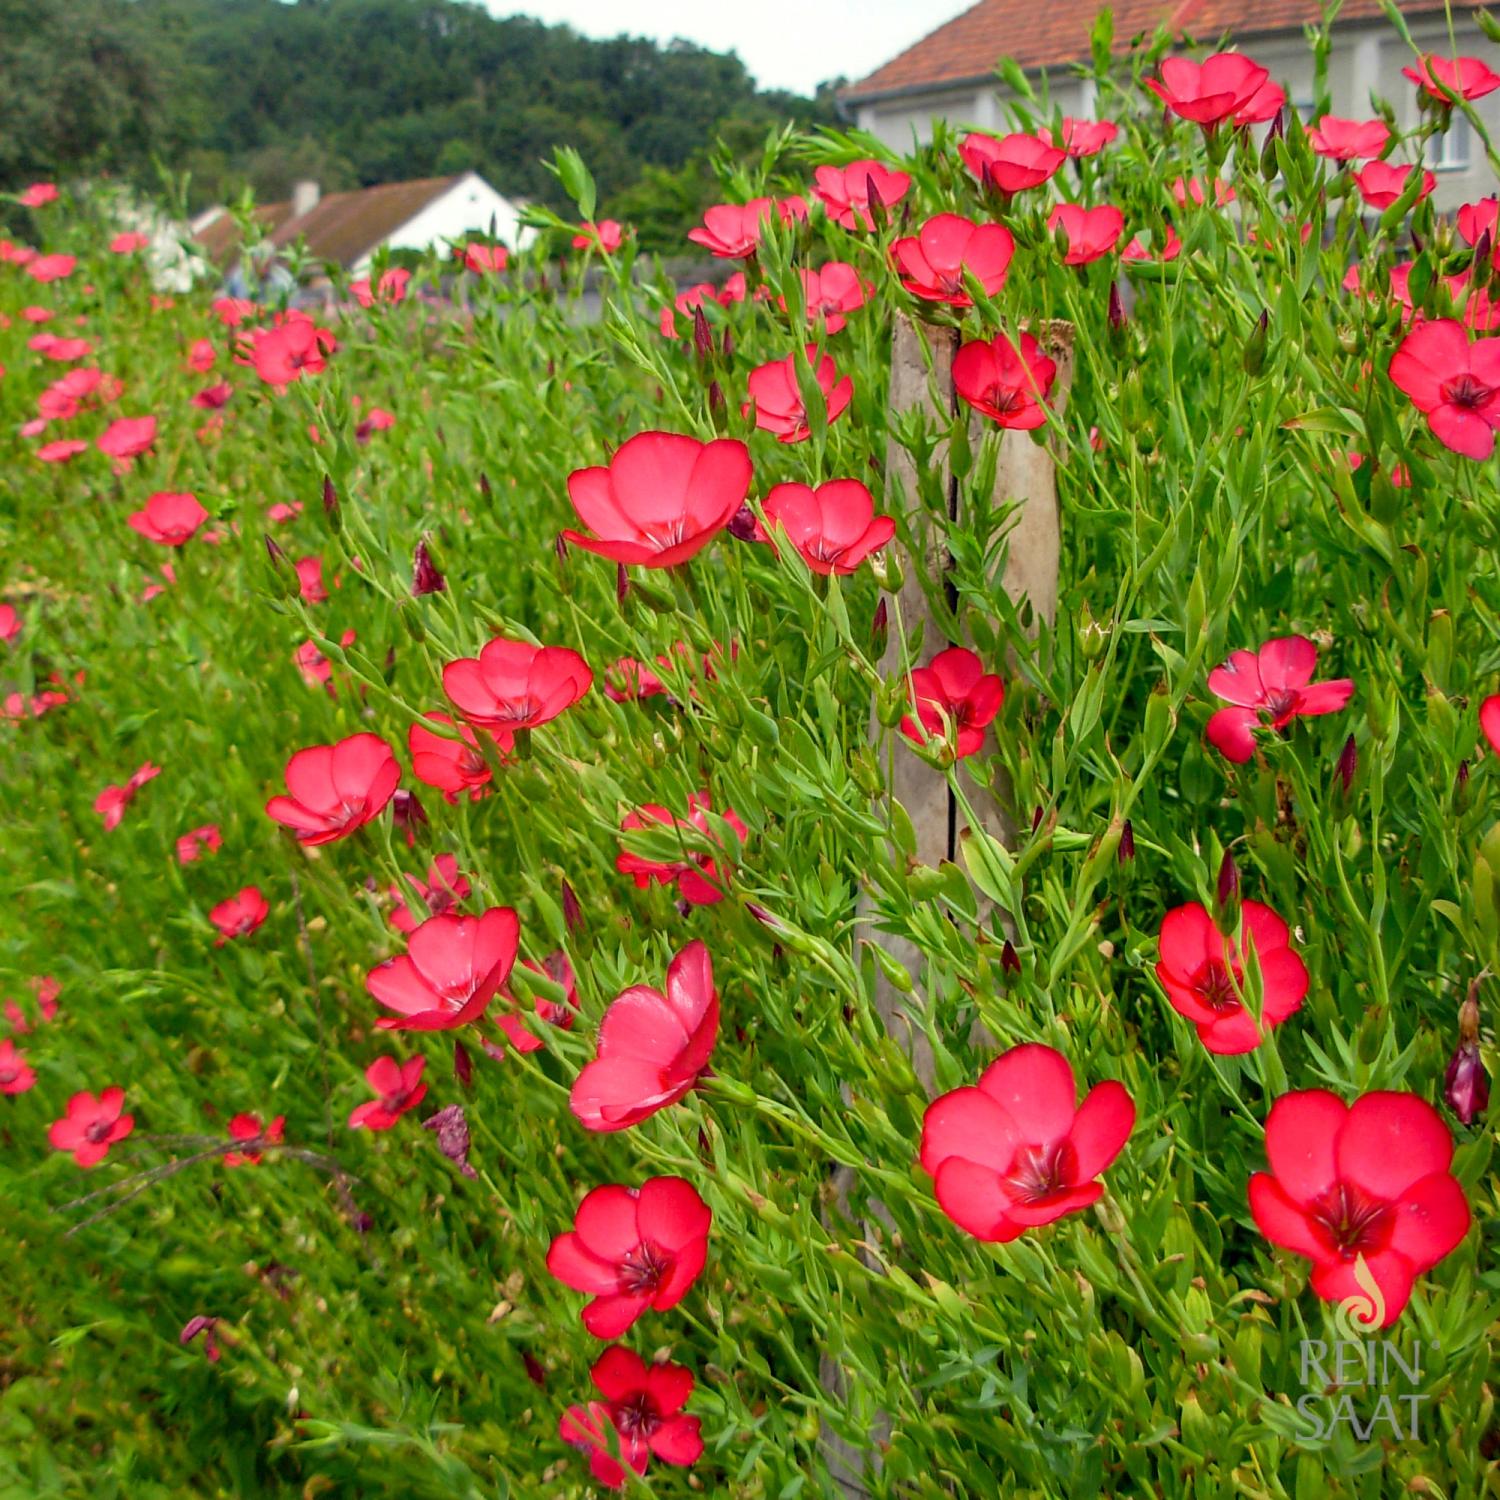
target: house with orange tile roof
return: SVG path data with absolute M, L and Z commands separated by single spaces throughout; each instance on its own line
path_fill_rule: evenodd
M 290 200 L 258 207 L 254 212 L 272 253 L 302 242 L 313 257 L 338 264 L 353 277 L 366 274 L 377 249 L 424 251 L 432 246 L 461 240 L 468 234 L 494 235 L 512 249 L 521 248 L 533 233 L 520 225 L 522 206 L 501 195 L 474 171 L 449 176 L 386 184 L 323 196 L 315 182 L 297 182 Z M 220 207 L 193 221 L 193 238 L 208 258 L 225 269 L 237 259 L 242 238 L 239 225 L 227 210 Z
M 981 0 L 842 93 L 842 102 L 856 124 L 899 151 L 928 139 L 934 119 L 995 133 L 1010 128 L 1006 107 L 1010 94 L 995 72 L 1002 59 L 1012 59 L 1059 113 L 1082 118 L 1108 117 L 1118 102 L 1098 98 L 1095 82 L 1074 65 L 1088 65 L 1091 33 L 1103 0 Z M 1265 65 L 1306 120 L 1315 113 L 1314 62 L 1303 28 L 1318 22 L 1323 8 L 1316 0 L 1115 0 L 1111 5 L 1115 53 L 1149 42 L 1163 26 L 1179 46 L 1214 51 L 1225 41 Z M 1372 117 L 1371 96 L 1389 101 L 1403 129 L 1418 123 L 1418 92 L 1400 72 L 1415 56 L 1382 12 L 1380 0 L 1345 0 L 1332 29 L 1326 113 L 1353 118 Z M 1454 3 L 1452 37 L 1443 0 L 1397 0 L 1416 47 L 1423 52 L 1478 57 L 1500 72 L 1500 49 L 1480 31 L 1472 6 Z M 1497 191 L 1480 142 L 1465 120 L 1456 116 L 1448 133 L 1435 141 L 1428 163 L 1438 176 L 1435 204 L 1443 210 Z M 1492 134 L 1500 135 L 1499 90 L 1474 106 Z

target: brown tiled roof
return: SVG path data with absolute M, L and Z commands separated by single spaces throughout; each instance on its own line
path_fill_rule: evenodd
M 349 268 L 468 174 L 455 175 L 382 185 L 323 197 L 309 213 L 281 224 L 270 237 L 278 249 L 305 238 L 310 253 Z
M 216 265 L 225 266 L 236 257 L 241 241 L 240 229 L 232 215 L 222 209 L 215 218 L 192 237 Z M 259 206 L 255 211 L 255 216 L 267 234 L 271 234 L 291 216 L 291 202 Z
M 409 181 L 326 195 L 307 214 L 292 218 L 290 201 L 263 206 L 255 211 L 272 245 L 279 249 L 305 239 L 311 255 L 351 267 L 467 175 L 457 175 Z M 194 237 L 212 260 L 221 265 L 233 258 L 241 238 L 231 215 L 223 212 Z
M 941 27 L 844 92 L 844 99 L 854 101 L 989 78 L 1000 59 L 1009 57 L 1028 70 L 1086 59 L 1093 22 L 1106 0 L 979 0 L 973 7 Z M 1122 49 L 1134 35 L 1152 34 L 1163 21 L 1176 33 L 1211 41 L 1227 32 L 1243 38 L 1296 29 L 1321 18 L 1319 0 L 1137 0 L 1113 0 L 1115 45 Z M 1337 21 L 1380 19 L 1383 14 L 1379 0 L 1345 0 Z M 1442 0 L 1398 0 L 1404 14 L 1444 11 Z

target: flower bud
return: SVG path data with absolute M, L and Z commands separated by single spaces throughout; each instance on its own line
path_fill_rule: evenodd
M 617 604 L 621 606 L 625 604 L 629 591 L 629 577 L 625 565 L 617 562 L 616 589 Z
M 486 501 L 490 501 L 494 497 L 489 479 L 486 473 L 481 471 L 478 477 L 478 485 L 481 495 Z
M 1231 851 L 1226 848 L 1218 873 L 1216 887 L 1216 897 L 1218 909 L 1218 928 L 1222 933 L 1231 934 L 1238 928 L 1240 916 L 1240 875 Z
M 1003 945 L 1001 953 L 1001 968 L 1003 972 L 1019 975 L 1022 971 L 1022 963 L 1011 939 L 1006 939 Z
M 748 505 L 743 503 L 727 523 L 726 529 L 736 540 L 747 542 L 755 540 L 756 520 Z
M 1118 283 L 1111 281 L 1108 302 L 1108 324 L 1112 333 L 1117 334 L 1123 333 L 1128 324 L 1128 318 L 1124 308 Z
M 1127 818 L 1123 824 L 1119 843 L 1116 852 L 1117 862 L 1122 865 L 1126 865 L 1133 861 L 1136 853 L 1132 822 Z
M 455 1038 L 453 1057 L 455 1077 L 463 1088 L 467 1089 L 472 1086 L 473 1066 L 471 1056 L 461 1040 Z
M 870 569 L 879 587 L 887 593 L 897 593 L 904 585 L 904 571 L 899 557 L 894 549 L 886 547 L 868 557 Z
M 712 331 L 701 306 L 696 304 L 692 308 L 693 325 L 692 342 L 695 355 L 701 360 L 705 361 L 713 357 L 714 343 Z
M 1336 774 L 1346 796 L 1350 791 L 1358 766 L 1358 752 L 1355 737 L 1351 734 L 1347 737 L 1337 760 Z
M 1472 1124 L 1476 1116 L 1487 1110 L 1489 1099 L 1489 1083 L 1483 1065 L 1477 1040 L 1463 1040 L 1463 1014 L 1461 1009 L 1460 1041 L 1447 1066 L 1444 1077 L 1444 1099 L 1464 1126 Z M 1475 1005 L 1475 1028 L 1477 1033 L 1477 1005 Z M 1471 1000 L 1465 1002 L 1464 1010 L 1473 1004 Z
M 339 497 L 330 476 L 325 474 L 322 483 L 322 501 L 324 510 L 333 532 L 341 531 L 341 515 Z
M 416 794 L 399 788 L 393 795 L 391 801 L 393 826 L 405 833 L 409 846 L 415 843 L 416 830 L 429 822 L 425 810 Z
M 883 656 L 888 638 L 888 611 L 886 597 L 882 594 L 878 601 L 872 620 L 871 632 L 872 652 L 876 657 Z
M 581 906 L 570 883 L 564 878 L 561 884 L 561 903 L 566 928 L 570 932 L 576 932 L 582 926 L 584 918 Z
M 413 567 L 412 596 L 417 597 L 446 590 L 446 579 L 434 564 L 425 535 L 417 544 L 414 554 Z

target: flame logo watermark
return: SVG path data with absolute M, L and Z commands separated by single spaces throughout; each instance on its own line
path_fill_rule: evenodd
M 1361 1337 L 1382 1327 L 1386 1321 L 1387 1305 L 1379 1284 L 1370 1270 L 1362 1253 L 1356 1255 L 1353 1273 L 1354 1279 L 1364 1295 L 1355 1294 L 1341 1300 L 1332 1316 L 1340 1338 L 1356 1343 Z

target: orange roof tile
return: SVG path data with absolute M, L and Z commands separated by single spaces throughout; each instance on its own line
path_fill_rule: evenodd
M 1009 57 L 1028 70 L 1087 59 L 1091 28 L 1104 0 L 981 0 L 969 10 L 942 26 L 861 81 L 844 90 L 842 97 L 852 102 L 966 82 L 984 82 L 1002 58 Z M 1315 0 L 1113 0 L 1116 48 L 1123 48 L 1133 36 L 1153 34 L 1159 23 L 1205 41 L 1228 33 L 1245 38 L 1296 29 L 1320 19 L 1321 5 Z M 1345 0 L 1338 21 L 1378 19 L 1383 15 L 1379 0 Z M 1444 11 L 1442 0 L 1399 0 L 1403 14 Z
M 304 238 L 311 255 L 351 267 L 467 175 L 456 175 L 389 184 L 324 196 L 307 214 L 293 218 L 290 201 L 260 207 L 255 211 L 272 245 L 279 250 Z M 213 261 L 221 265 L 234 258 L 240 243 L 240 233 L 231 216 L 223 212 L 194 237 Z

